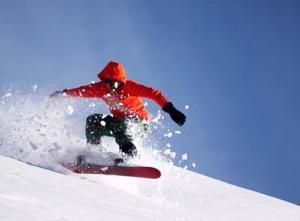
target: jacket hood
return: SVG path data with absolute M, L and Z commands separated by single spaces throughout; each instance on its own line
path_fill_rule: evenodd
M 124 84 L 126 83 L 127 79 L 125 70 L 122 65 L 123 64 L 114 61 L 110 61 L 104 68 L 103 70 L 98 73 L 98 75 L 99 79 L 104 80 L 113 80 L 120 81 Z

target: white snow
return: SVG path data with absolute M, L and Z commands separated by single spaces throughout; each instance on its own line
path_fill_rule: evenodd
M 173 133 L 169 131 L 170 132 L 165 133 L 164 136 L 165 137 L 171 138 L 173 135 Z
M 159 111 L 158 109 L 157 114 L 152 120 L 152 124 L 153 123 L 159 124 L 160 122 L 163 118 L 163 117 L 160 110 Z
M 169 142 L 168 144 L 167 142 L 166 147 L 171 148 L 172 146 Z
M 91 102 L 88 106 L 92 108 L 97 106 L 96 105 L 96 104 L 92 102 L 92 104 Z
M 163 153 L 167 156 L 169 156 L 173 159 L 175 159 L 176 155 L 176 152 L 171 151 L 171 149 L 169 148 L 163 151 Z
M 160 168 L 162 172 L 162 177 L 156 180 L 100 175 L 85 175 L 65 174 L 37 167 L 12 159 L 0 156 L 0 175 L 1 179 L 0 186 L 0 220 L 5 221 L 16 220 L 29 221 L 40 220 L 47 221 L 66 220 L 70 221 L 85 220 L 93 221 L 102 220 L 144 220 L 164 220 L 174 220 L 239 221 L 264 221 L 268 220 L 277 221 L 300 221 L 300 207 L 286 202 L 215 180 L 202 175 L 180 169 L 172 166 Z
M 171 158 L 175 159 L 176 155 L 176 152 L 170 152 L 170 154 L 169 154 Z
M 12 94 L 10 92 L 6 93 L 6 94 L 2 96 L 2 101 L 3 101 L 7 98 L 12 97 Z
M 188 158 L 188 157 L 187 153 L 183 153 L 185 154 L 182 154 L 181 159 L 183 160 L 187 160 Z
M 177 134 L 181 134 L 182 132 L 178 130 L 175 130 L 174 133 Z
M 72 115 L 74 113 L 74 109 L 71 105 L 67 105 L 66 110 L 66 111 L 68 115 Z
M 36 92 L 38 88 L 38 84 L 37 86 L 36 84 L 32 86 L 32 91 L 35 92 Z

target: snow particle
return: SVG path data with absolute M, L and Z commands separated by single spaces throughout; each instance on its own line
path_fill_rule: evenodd
M 171 152 L 170 155 L 171 158 L 175 159 L 176 155 L 176 152 Z
M 104 167 L 100 169 L 103 171 L 107 171 L 108 169 L 108 167 Z
M 176 155 L 176 152 L 172 152 L 171 149 L 166 149 L 165 151 L 164 149 L 164 154 L 167 155 L 168 155 L 172 158 L 175 159 Z
M 169 133 L 164 134 L 164 137 L 169 137 L 170 139 L 173 135 L 172 132 L 167 132 Z
M 9 92 L 7 93 L 3 96 L 2 95 L 2 99 L 4 99 L 12 96 L 13 95 Z
M 153 124 L 154 123 L 157 123 L 157 125 L 162 118 L 162 115 L 160 111 L 158 111 L 157 114 L 157 116 L 152 119 Z
M 175 130 L 174 133 L 177 134 L 181 134 L 182 132 L 178 130 Z
M 119 83 L 117 82 L 114 83 L 114 88 L 118 89 L 117 88 L 119 87 Z
M 33 91 L 36 92 L 38 88 L 38 85 L 33 85 L 32 88 Z
M 170 149 L 166 149 L 165 151 L 164 149 L 164 154 L 167 155 L 168 155 L 172 152 L 171 151 Z
M 106 126 L 106 122 L 105 121 L 101 121 L 100 123 L 104 128 Z
M 185 105 L 185 109 L 188 110 L 189 109 L 189 105 Z
M 187 153 L 184 153 L 181 157 L 182 160 L 187 160 L 188 158 L 188 157 Z
M 74 110 L 72 106 L 70 105 L 68 105 L 66 109 L 66 111 L 68 115 L 72 115 L 74 112 Z
M 192 165 L 193 168 L 196 168 L 196 163 L 193 162 Z

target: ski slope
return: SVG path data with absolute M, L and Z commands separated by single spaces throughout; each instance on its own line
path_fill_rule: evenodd
M 12 159 L 0 156 L 0 221 L 7 221 L 17 220 L 28 221 L 40 220 L 49 221 L 66 220 L 70 221 L 85 220 L 93 221 L 100 220 L 126 220 L 130 221 L 137 220 L 175 220 L 238 221 L 263 221 L 268 220 L 277 221 L 300 221 L 300 207 L 286 202 L 228 184 L 191 172 L 173 166 L 162 168 L 162 177 L 156 180 L 100 175 L 78 175 L 52 171 L 34 166 Z

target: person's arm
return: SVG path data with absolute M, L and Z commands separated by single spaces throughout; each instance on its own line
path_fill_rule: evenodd
M 185 123 L 186 117 L 183 113 L 176 109 L 172 103 L 162 94 L 162 92 L 156 89 L 149 87 L 146 86 L 133 81 L 127 81 L 127 85 L 131 95 L 143 97 L 148 98 L 156 102 L 163 110 L 169 114 L 173 121 L 175 121 L 178 125 L 182 126 Z
M 96 82 L 98 83 L 94 83 L 86 85 L 85 85 L 78 87 L 69 89 L 65 89 L 61 91 L 57 91 L 51 94 L 50 97 L 58 97 L 56 96 L 61 95 L 65 94 L 71 96 L 77 97 L 92 98 L 100 98 L 104 95 L 105 91 L 105 87 L 104 86 L 101 82 Z
M 128 80 L 126 84 L 126 88 L 127 87 L 130 94 L 134 96 L 138 96 L 143 97 L 150 99 L 154 101 L 162 108 L 166 105 L 169 101 L 160 91 L 151 87 L 146 86 L 138 83 L 134 81 Z

